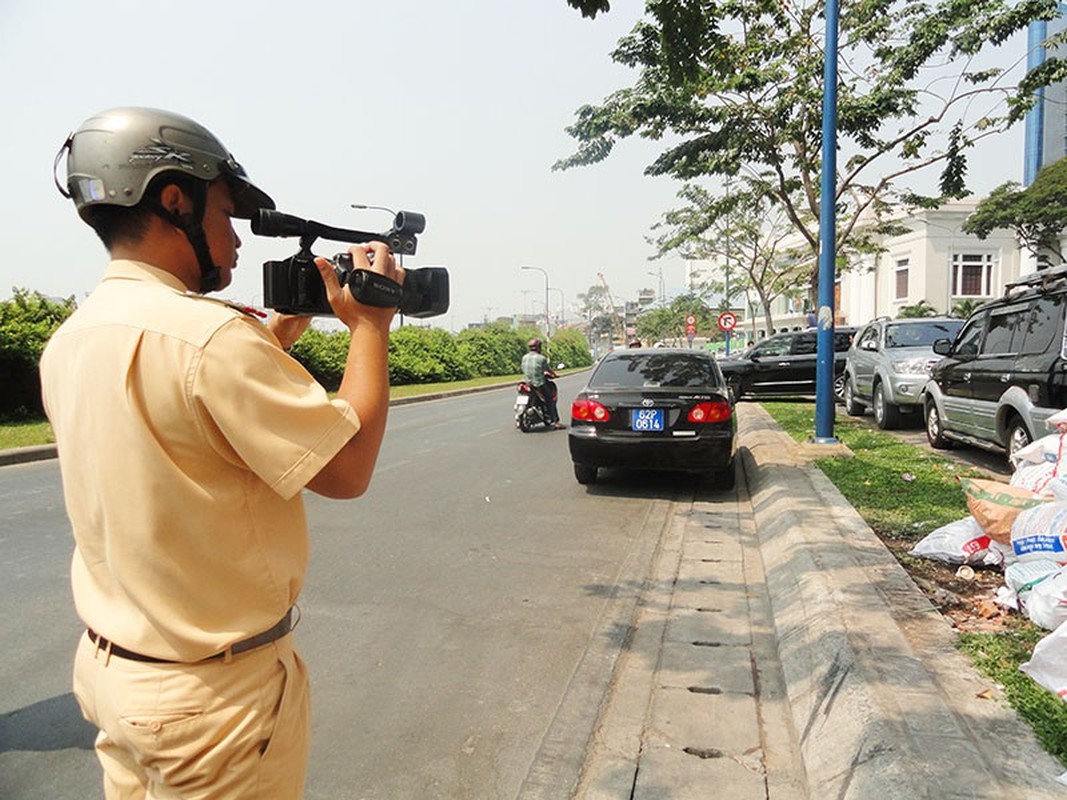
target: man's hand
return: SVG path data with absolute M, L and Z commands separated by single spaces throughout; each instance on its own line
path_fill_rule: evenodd
M 333 265 L 323 257 L 316 257 L 315 262 L 325 285 L 327 299 L 336 316 L 351 330 L 364 321 L 387 328 L 397 309 L 371 306 L 360 303 L 347 288 L 340 285 Z M 402 285 L 405 271 L 398 267 L 388 246 L 380 241 L 350 246 L 349 251 L 354 268 L 366 270 L 380 274 Z
M 310 316 L 273 313 L 267 321 L 266 325 L 276 337 L 284 350 L 288 351 L 308 327 L 311 320 Z

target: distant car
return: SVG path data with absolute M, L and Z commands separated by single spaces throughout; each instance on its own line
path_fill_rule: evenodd
M 954 339 L 963 324 L 963 319 L 944 317 L 893 319 L 886 317 L 871 321 L 857 333 L 847 353 L 845 371 L 844 400 L 846 414 L 860 417 L 870 405 L 879 428 L 894 429 L 900 427 L 904 416 L 915 414 L 916 423 L 922 422 L 917 413 L 921 410 L 920 396 L 933 365 L 942 358 L 933 351 L 933 343 L 939 339 Z
M 605 355 L 592 372 L 587 383 L 573 401 L 568 439 L 575 477 L 582 485 L 595 483 L 600 467 L 713 473 L 722 488 L 733 488 L 735 479 L 734 457 L 736 429 L 732 400 L 720 370 L 711 354 L 700 350 L 652 348 L 616 350 Z
M 1006 286 L 1003 296 L 975 309 L 955 338 L 935 341 L 933 351 L 945 357 L 935 364 L 923 392 L 923 408 L 927 438 L 934 448 L 946 448 L 957 442 L 974 445 L 1010 456 L 1036 438 L 1049 432 L 1046 423 L 1050 416 L 1067 406 L 1067 343 L 1063 323 L 1067 309 L 1067 267 L 1057 267 L 1030 274 Z
M 717 362 L 728 384 L 732 389 L 736 400 L 753 398 L 811 396 L 816 395 L 817 330 L 809 329 L 802 331 L 791 331 L 772 335 L 758 342 L 740 354 Z M 849 326 L 841 326 L 834 329 L 834 395 L 839 400 L 843 400 L 845 357 L 857 328 Z

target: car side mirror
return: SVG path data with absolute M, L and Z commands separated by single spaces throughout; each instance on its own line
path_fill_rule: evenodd
M 946 338 L 938 339 L 933 343 L 932 348 L 934 353 L 943 356 L 947 356 L 951 351 L 952 341 Z
M 874 351 L 877 350 L 877 342 L 873 340 L 868 340 L 863 342 L 861 346 L 862 349 L 870 351 Z

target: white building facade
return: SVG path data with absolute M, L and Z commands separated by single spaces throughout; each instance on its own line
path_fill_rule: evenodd
M 1035 269 L 1035 263 L 1011 231 L 999 230 L 982 240 L 961 230 L 962 223 L 976 208 L 978 199 L 949 202 L 938 209 L 917 211 L 899 221 L 911 231 L 885 239 L 883 252 L 866 256 L 840 276 L 838 317 L 847 324 L 858 325 L 880 316 L 897 317 L 903 308 L 923 302 L 941 314 L 950 314 L 959 301 L 984 302 L 1002 294 L 1006 284 Z

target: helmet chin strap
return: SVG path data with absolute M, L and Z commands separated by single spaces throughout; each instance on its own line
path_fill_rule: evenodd
M 213 262 L 202 223 L 206 208 L 207 184 L 201 181 L 192 181 L 190 191 L 193 207 L 193 213 L 178 213 L 170 211 L 157 201 L 145 199 L 143 202 L 158 216 L 178 228 L 184 233 L 196 256 L 200 270 L 200 281 L 199 292 L 203 294 L 219 289 L 221 285 L 222 270 Z

